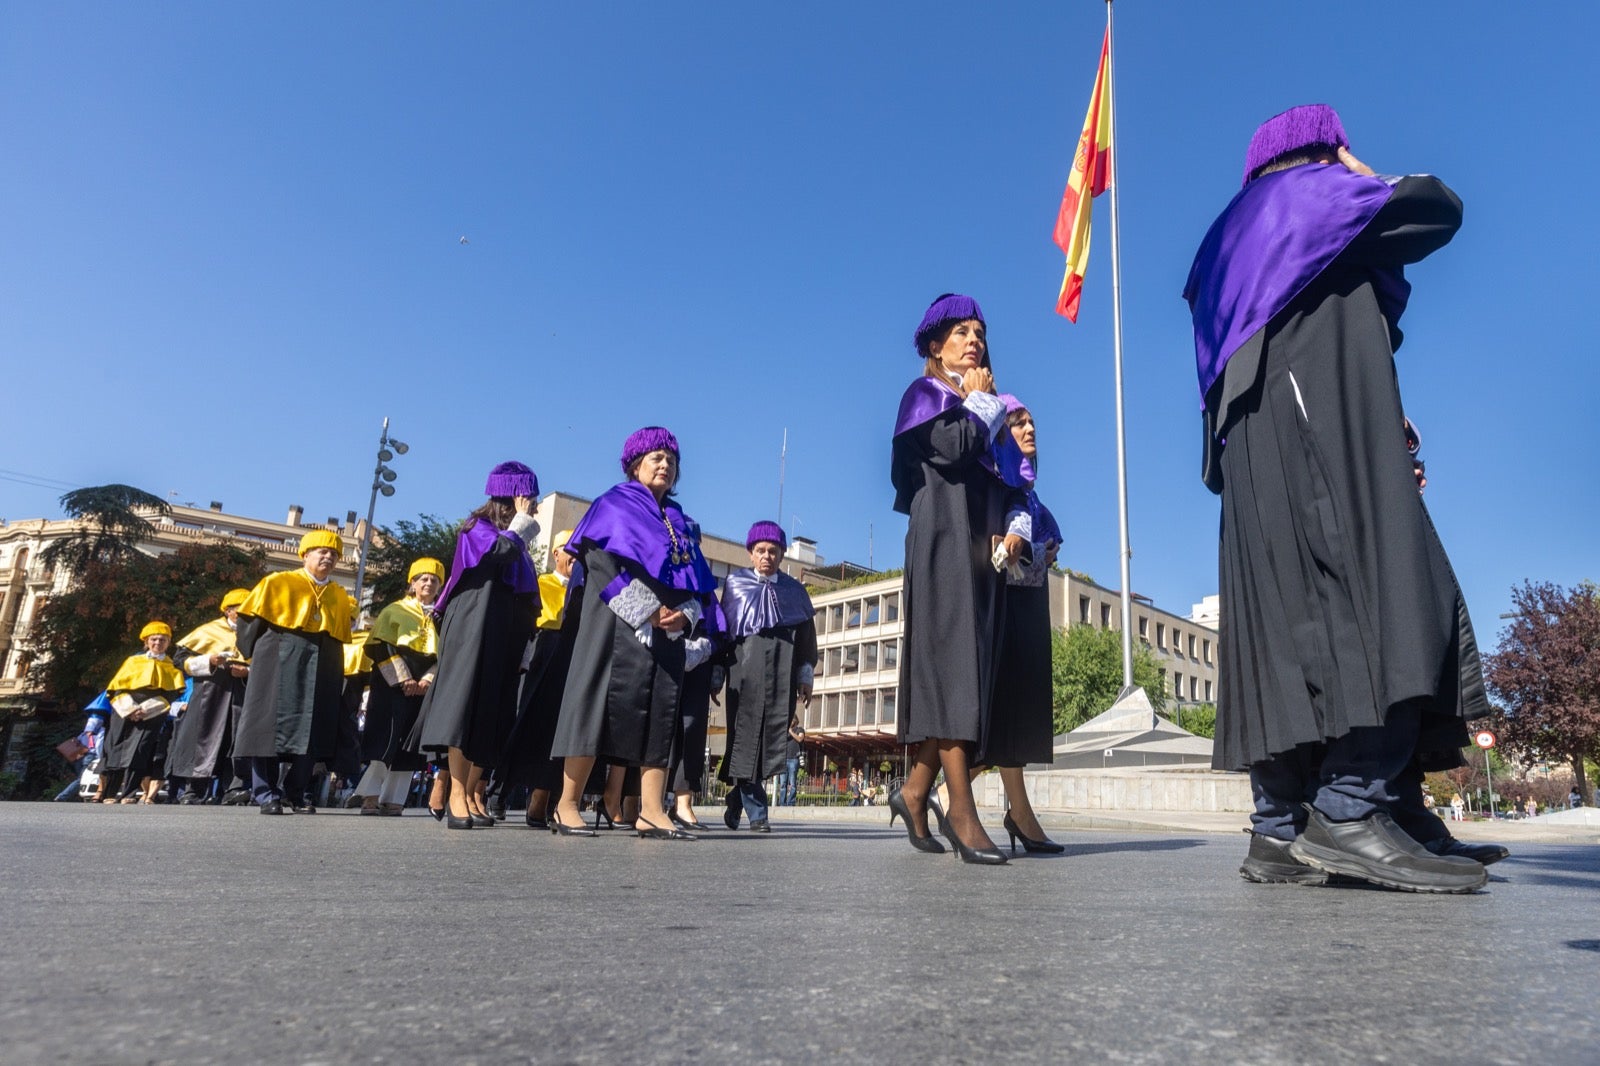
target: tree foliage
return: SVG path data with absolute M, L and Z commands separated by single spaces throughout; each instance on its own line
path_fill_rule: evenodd
M 1067 732 L 1108 709 L 1121 691 L 1123 678 L 1121 634 L 1118 630 L 1080 625 L 1052 632 L 1052 679 L 1055 734 Z M 1153 706 L 1159 711 L 1164 709 L 1166 701 L 1165 677 L 1150 650 L 1136 644 L 1134 651 L 1134 682 L 1145 689 Z
M 175 639 L 218 615 L 221 596 L 232 587 L 251 587 L 269 570 L 264 551 L 246 550 L 230 544 L 203 543 L 184 546 L 167 555 L 153 557 L 138 553 L 117 561 L 92 559 L 76 573 L 73 588 L 50 599 L 37 614 L 28 631 L 29 646 L 36 658 L 29 676 L 47 698 L 80 709 L 101 690 L 122 660 L 140 649 L 137 633 L 149 620 L 163 620 L 173 627 Z
M 138 554 L 138 544 L 152 538 L 155 531 L 153 523 L 138 511 L 143 510 L 162 516 L 170 515 L 170 506 L 161 498 L 137 488 L 120 483 L 76 489 L 61 496 L 58 501 L 68 516 L 89 521 L 89 528 L 52 543 L 40 554 L 49 566 L 63 565 L 76 574 L 94 562 L 109 563 L 130 559 Z
M 411 564 L 420 557 L 437 558 L 444 564 L 447 574 L 453 562 L 459 523 L 444 521 L 433 515 L 421 514 L 416 521 L 400 520 L 392 526 L 380 527 L 368 552 L 365 580 L 366 588 L 371 590 L 371 602 L 377 609 L 403 597 L 407 586 L 406 576 Z
M 1508 752 L 1530 760 L 1568 762 L 1581 793 L 1588 793 L 1583 759 L 1600 757 L 1600 589 L 1588 582 L 1570 590 L 1551 583 L 1526 583 L 1512 590 L 1513 612 L 1511 623 L 1502 633 L 1498 650 L 1484 659 L 1486 684 L 1500 706 L 1494 726 Z

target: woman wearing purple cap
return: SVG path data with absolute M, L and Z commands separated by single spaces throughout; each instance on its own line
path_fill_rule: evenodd
M 514 717 L 521 657 L 534 629 L 538 577 L 526 546 L 539 528 L 532 514 L 539 493 L 535 472 L 520 462 L 503 462 L 492 469 L 484 489 L 490 500 L 469 515 L 460 533 L 450 575 L 432 608 L 440 616 L 438 672 L 424 699 L 407 745 L 411 750 L 447 752 L 450 783 L 447 824 L 450 829 L 489 828 L 495 821 L 483 808 L 477 785 L 499 757 Z
M 903 394 L 893 438 L 892 480 L 896 491 L 895 510 L 908 515 L 904 586 L 905 632 L 901 658 L 899 740 L 918 747 L 904 785 L 890 796 L 891 818 L 904 818 L 911 845 L 922 851 L 944 851 L 926 830 L 930 791 L 941 766 L 949 788 L 949 818 L 934 804 L 942 831 L 966 863 L 1005 863 L 979 821 L 970 786 L 969 767 L 983 762 L 989 729 L 995 671 L 1003 635 L 1005 582 L 998 569 L 1015 563 L 1031 532 L 1021 496 L 999 476 L 993 444 L 1006 423 L 1006 407 L 997 397 L 989 363 L 984 317 L 975 299 L 947 293 L 930 305 L 914 335 L 915 350 L 925 359 L 925 371 Z
M 1008 568 L 1005 607 L 1005 635 L 997 672 L 991 728 L 984 763 L 999 770 L 1009 804 L 1003 823 L 1014 855 L 1019 839 L 1028 853 L 1058 854 L 1066 849 L 1044 835 L 1027 795 L 1022 768 L 1031 763 L 1049 763 L 1053 757 L 1053 697 L 1048 573 L 1060 549 L 1061 528 L 1033 488 L 1038 460 L 1034 420 L 1028 408 L 1012 394 L 1000 395 L 1007 409 L 1007 430 L 998 443 L 1002 471 L 1017 471 L 1008 480 L 1024 489 L 1031 528 L 1031 549 L 1016 567 Z M 1007 452 L 1015 454 L 1016 463 L 1004 461 Z
M 627 479 L 601 495 L 577 525 L 564 550 L 581 562 L 583 579 L 578 626 L 551 756 L 564 758 L 564 789 L 551 829 L 563 835 L 594 835 L 583 827 L 579 806 L 584 786 L 597 759 L 641 768 L 641 811 L 635 828 L 642 838 L 695 839 L 673 826 L 664 807 L 668 766 L 676 738 L 685 673 L 698 667 L 713 651 L 712 636 L 723 631 L 715 578 L 700 551 L 698 527 L 671 498 L 679 476 L 679 444 L 664 427 L 646 427 L 632 434 L 625 442 L 620 462 Z

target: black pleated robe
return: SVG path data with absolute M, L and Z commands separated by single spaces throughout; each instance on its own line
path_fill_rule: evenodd
M 313 634 L 277 626 L 253 615 L 240 615 L 237 645 L 241 655 L 251 660 L 251 674 L 241 706 L 233 747 L 234 758 L 262 758 L 308 754 L 319 760 L 332 758 L 337 743 L 344 676 L 344 643 L 323 631 Z
M 991 445 L 986 428 L 959 406 L 894 437 L 891 475 L 896 489 L 896 509 L 908 515 L 903 592 L 905 626 L 900 666 L 898 738 L 905 745 L 933 738 L 960 740 L 976 745 L 970 757 L 982 763 L 987 743 L 996 667 L 1001 649 L 1006 588 L 1003 577 L 991 565 L 992 537 L 1005 535 L 1007 511 L 1022 499 L 980 463 Z
M 1220 560 L 1220 656 L 1215 768 L 1239 769 L 1298 746 L 1338 738 L 1355 728 L 1382 725 L 1390 708 L 1410 700 L 1426 700 L 1418 759 L 1427 767 L 1455 766 L 1467 737 L 1464 720 L 1488 713 L 1473 628 L 1448 559 L 1420 498 L 1402 428 L 1403 415 L 1393 355 L 1400 331 L 1381 312 L 1370 270 L 1415 262 L 1448 242 L 1460 223 L 1460 202 L 1437 178 L 1402 178 L 1388 202 L 1341 256 L 1229 360 L 1207 407 L 1205 478 L 1222 497 Z
M 425 696 L 406 696 L 400 686 L 390 684 L 378 668 L 369 673 L 366 711 L 360 739 L 360 758 L 367 761 L 381 761 L 391 770 L 420 770 L 426 767 L 426 761 L 418 752 L 406 749 L 405 742 L 414 727 Z M 424 655 L 411 649 L 395 646 L 368 636 L 367 653 L 374 663 L 380 663 L 396 655 L 400 656 L 413 680 L 421 679 L 437 662 L 437 656 Z
M 209 675 L 195 678 L 192 694 L 187 707 L 174 727 L 167 758 L 167 771 L 170 776 L 203 780 L 216 774 L 219 765 L 230 756 L 234 732 L 244 697 L 246 678 L 234 678 L 225 666 Z M 190 655 L 180 646 L 174 653 L 174 662 L 181 667 Z
M 764 780 L 785 770 L 791 720 L 794 714 L 801 666 L 815 666 L 818 654 L 815 622 L 809 619 L 798 625 L 773 627 L 737 640 L 728 653 L 728 679 L 725 699 L 727 727 L 726 751 L 719 775 L 724 782 Z

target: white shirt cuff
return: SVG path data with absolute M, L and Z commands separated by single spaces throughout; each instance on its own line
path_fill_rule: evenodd
M 1031 544 L 1032 538 L 1032 531 L 1031 514 L 1024 510 L 1016 510 L 1007 515 L 1007 535 L 1015 534 Z

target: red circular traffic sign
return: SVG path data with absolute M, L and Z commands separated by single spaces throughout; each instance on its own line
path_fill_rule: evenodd
M 1487 730 L 1477 732 L 1474 738 L 1476 745 L 1484 749 L 1488 749 L 1494 747 L 1496 742 L 1495 734 Z

